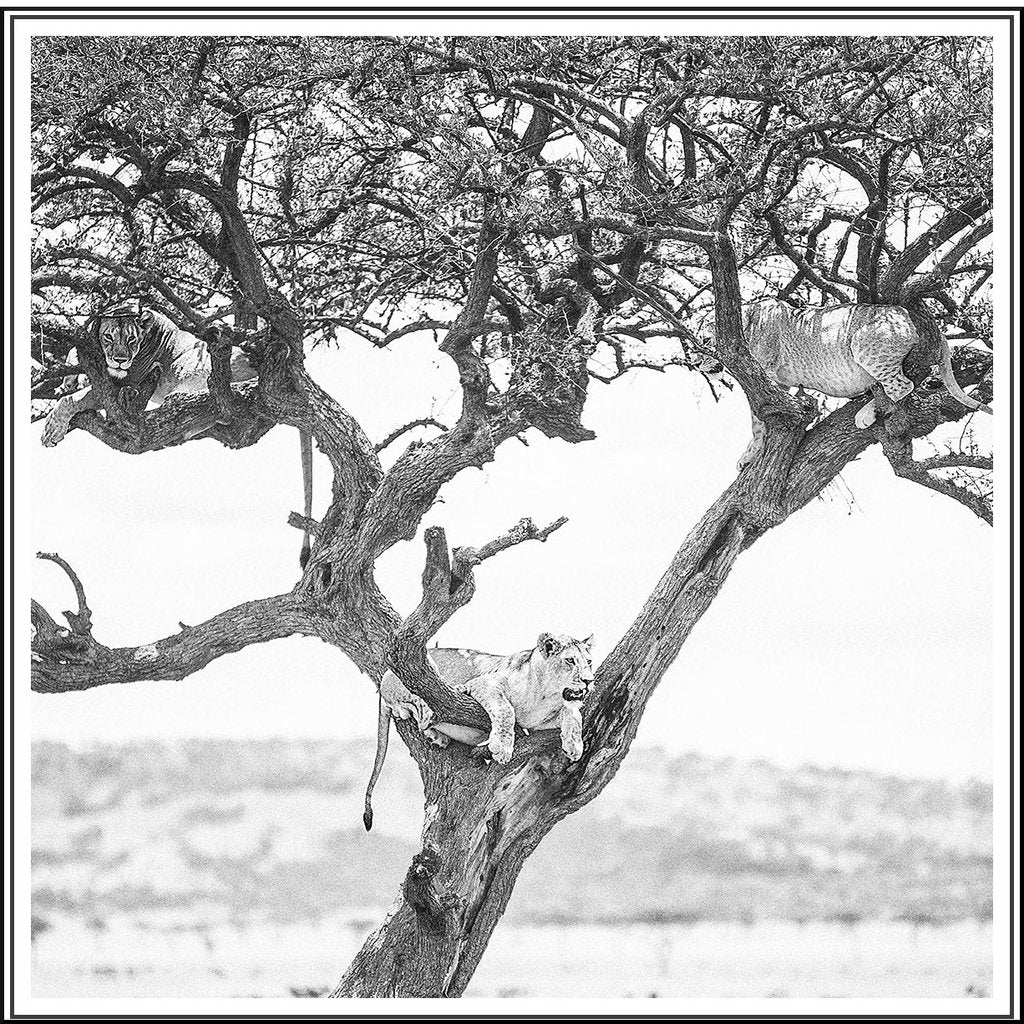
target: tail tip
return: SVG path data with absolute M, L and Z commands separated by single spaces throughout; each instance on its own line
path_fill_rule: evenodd
M 304 544 L 300 552 L 299 561 L 301 569 L 305 569 L 310 557 L 310 549 L 308 545 Z
M 372 829 L 373 819 L 373 815 L 372 810 L 366 809 L 363 814 L 363 821 L 366 831 L 368 832 Z

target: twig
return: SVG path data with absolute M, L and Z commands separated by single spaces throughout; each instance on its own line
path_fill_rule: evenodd
M 497 553 L 510 547 L 528 540 L 546 541 L 549 535 L 568 522 L 568 517 L 562 516 L 543 529 L 537 527 L 529 517 L 525 517 L 504 534 L 479 548 L 460 547 L 453 550 L 454 565 L 474 566 Z
M 932 475 L 928 469 L 957 468 L 991 469 L 992 460 L 982 456 L 975 457 L 960 455 L 938 456 L 919 462 L 914 460 L 909 440 L 900 438 L 883 441 L 882 450 L 897 476 L 933 490 L 959 502 L 991 526 L 993 522 L 993 511 L 991 497 L 982 493 L 977 493 L 949 479 Z
M 91 637 L 91 611 L 87 604 L 84 588 L 78 576 L 68 563 L 56 553 L 37 552 L 37 558 L 51 561 L 57 564 L 65 571 L 75 588 L 78 604 L 78 612 L 64 611 L 64 616 L 71 626 L 74 633 L 86 637 Z
M 287 520 L 288 525 L 315 536 L 320 536 L 321 530 L 321 523 L 318 521 L 295 512 L 291 512 Z
M 991 456 L 986 456 L 952 452 L 944 455 L 937 455 L 918 461 L 917 465 L 926 470 L 963 468 L 962 469 L 993 470 L 993 460 Z
M 432 426 L 437 428 L 442 431 L 447 431 L 448 429 L 443 423 L 432 417 L 422 417 L 424 418 L 415 419 L 391 432 L 385 439 L 375 446 L 375 452 L 379 454 L 383 450 L 405 433 L 414 428 L 424 426 Z

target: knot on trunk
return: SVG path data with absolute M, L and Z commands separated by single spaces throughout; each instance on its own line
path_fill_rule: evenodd
M 430 846 L 426 846 L 415 855 L 403 883 L 403 896 L 415 913 L 419 928 L 423 931 L 436 934 L 444 931 L 447 918 L 447 909 L 445 897 L 436 891 L 433 881 L 442 864 L 441 858 L 437 850 Z

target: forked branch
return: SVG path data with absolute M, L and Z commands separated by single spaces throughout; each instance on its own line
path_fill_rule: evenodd
M 76 573 L 68 563 L 56 553 L 38 552 L 37 558 L 51 561 L 60 566 L 68 576 L 75 590 L 78 606 L 78 612 L 68 610 L 63 613 L 74 633 L 81 636 L 91 637 L 92 621 L 91 611 L 88 607 L 84 587 Z
M 989 525 L 993 525 L 993 507 L 991 490 L 980 481 L 958 482 L 950 478 L 936 475 L 933 471 L 947 469 L 969 469 L 992 470 L 992 459 L 984 456 L 959 455 L 935 456 L 920 462 L 914 459 L 910 439 L 899 438 L 883 441 L 882 449 L 895 474 L 900 477 L 949 497 L 963 505 Z
M 404 621 L 397 631 L 387 660 L 389 665 L 410 689 L 428 703 L 439 720 L 489 728 L 489 719 L 475 700 L 455 693 L 438 678 L 425 658 L 425 644 L 475 593 L 474 567 L 501 551 L 529 540 L 543 541 L 567 522 L 567 517 L 561 517 L 546 527 L 538 528 L 530 518 L 523 518 L 507 532 L 480 547 L 458 547 L 449 555 L 445 530 L 440 527 L 430 527 L 425 531 L 426 556 L 422 579 L 422 597 L 417 607 Z
M 37 556 L 57 563 L 65 570 L 75 587 L 78 600 L 78 612 L 64 612 L 71 629 L 62 629 L 39 602 L 32 601 L 32 690 L 44 693 L 79 691 L 106 684 L 150 680 L 182 680 L 224 654 L 236 652 L 248 646 L 297 633 L 312 635 L 316 633 L 291 595 L 283 595 L 247 602 L 221 613 L 196 626 L 185 626 L 177 633 L 154 642 L 133 647 L 111 648 L 96 641 L 92 634 L 92 620 L 80 579 L 67 563 L 57 554 L 41 553 Z

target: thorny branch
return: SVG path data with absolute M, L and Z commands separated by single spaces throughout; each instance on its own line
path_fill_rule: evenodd
M 443 432 L 449 430 L 443 423 L 432 417 L 423 417 L 409 422 L 393 431 L 383 440 L 375 446 L 375 452 L 380 453 L 401 436 L 409 431 L 418 427 L 432 426 Z
M 887 460 L 897 476 L 935 491 L 960 503 L 989 525 L 993 525 L 993 506 L 991 489 L 981 481 L 972 478 L 968 483 L 959 483 L 951 478 L 934 475 L 936 470 L 963 468 L 968 469 L 991 470 L 993 463 L 990 457 L 953 454 L 942 456 L 935 456 L 919 461 L 914 459 L 911 440 L 901 437 L 884 439 L 881 446 Z

